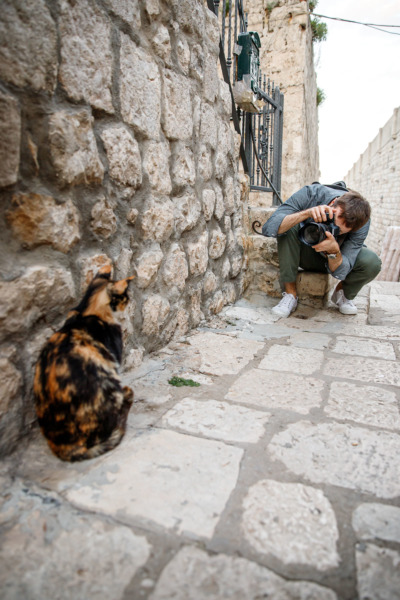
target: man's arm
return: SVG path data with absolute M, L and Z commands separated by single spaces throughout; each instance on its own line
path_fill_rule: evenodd
M 287 232 L 289 230 L 294 226 L 304 221 L 309 218 L 311 218 L 318 223 L 327 221 L 327 213 L 330 219 L 333 219 L 334 210 L 331 206 L 325 205 L 319 205 L 301 211 L 299 212 L 287 215 L 282 221 L 278 230 L 278 234 L 282 234 Z

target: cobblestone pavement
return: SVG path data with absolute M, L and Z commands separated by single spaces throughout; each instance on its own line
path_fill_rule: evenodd
M 126 383 L 134 388 L 136 401 L 130 413 L 127 435 L 116 451 L 79 465 L 64 464 L 51 455 L 39 434 L 26 449 L 2 464 L 0 581 L 1 599 L 40 599 L 259 600 L 264 597 L 277 600 L 400 599 L 400 284 L 375 282 L 357 300 L 358 316 L 344 316 L 332 307 L 323 310 L 302 306 L 287 320 L 277 320 L 269 310 L 277 301 L 260 296 L 237 302 L 207 324 L 146 359 L 139 368 L 125 375 Z M 195 380 L 200 387 L 172 387 L 167 381 L 174 375 Z

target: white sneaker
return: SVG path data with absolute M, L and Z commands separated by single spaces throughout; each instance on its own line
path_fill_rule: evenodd
M 345 297 L 344 293 L 342 289 L 337 291 L 335 290 L 330 300 L 335 304 L 336 304 L 342 314 L 348 315 L 352 315 L 357 314 L 357 308 L 353 302 Z
M 284 292 L 282 296 L 283 296 L 279 304 L 272 308 L 272 313 L 283 318 L 288 317 L 297 307 L 297 299 L 292 294 L 288 294 Z

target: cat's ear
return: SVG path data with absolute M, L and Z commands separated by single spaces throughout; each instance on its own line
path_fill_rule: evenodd
M 94 280 L 98 278 L 100 278 L 109 280 L 111 278 L 112 266 L 110 265 L 103 265 L 98 271 L 94 277 Z
M 128 288 L 129 282 L 135 278 L 135 276 L 131 276 L 127 278 L 113 283 L 112 287 L 112 291 L 117 294 L 123 294 L 126 290 Z

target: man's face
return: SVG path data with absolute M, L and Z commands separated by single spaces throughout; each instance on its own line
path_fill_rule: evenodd
M 345 224 L 344 218 L 342 216 L 342 209 L 341 207 L 337 207 L 334 205 L 335 210 L 334 219 L 335 224 L 339 227 L 340 231 L 340 234 L 344 234 L 350 232 L 351 228 L 347 227 Z

